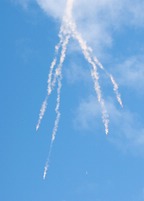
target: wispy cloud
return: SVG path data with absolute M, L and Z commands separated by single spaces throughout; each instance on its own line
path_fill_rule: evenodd
M 110 117 L 110 133 L 109 137 L 110 141 L 117 145 L 123 149 L 127 150 L 128 149 L 132 150 L 134 147 L 141 150 L 141 149 L 144 150 L 143 148 L 144 142 L 144 128 L 143 123 L 140 119 L 138 115 L 133 113 L 127 109 L 118 109 L 114 104 L 112 100 L 106 102 L 107 109 L 109 113 Z M 101 124 L 99 118 L 100 114 L 100 110 L 95 97 L 91 96 L 86 100 L 82 101 L 77 109 L 75 118 L 74 122 L 77 129 L 88 129 L 96 132 L 98 131 Z
M 139 114 L 132 112 L 128 109 L 120 110 L 118 110 L 112 102 L 109 102 L 108 105 L 109 110 L 110 114 L 110 118 L 112 126 L 111 125 L 112 134 L 110 138 L 112 142 L 116 143 L 118 146 L 126 150 L 128 149 L 129 150 L 133 151 L 133 148 L 144 151 L 143 147 L 144 143 L 144 130 L 143 121 L 140 117 Z
M 11 0 L 11 2 L 15 3 L 13 4 L 21 5 L 23 9 L 26 9 L 27 10 L 29 6 L 33 1 L 33 4 L 35 0 Z
M 144 89 L 143 91 L 144 85 L 144 59 L 143 55 L 136 55 L 123 59 L 118 59 L 118 63 L 114 64 L 113 64 L 115 68 L 111 69 L 121 89 L 124 88 L 132 90 L 133 92 L 138 94 L 139 95 L 143 95 L 144 93 Z M 69 68 L 65 70 L 65 74 L 68 81 L 68 82 L 72 84 L 82 81 L 82 80 L 88 84 L 88 82 L 90 78 L 89 74 L 89 70 L 84 68 L 82 64 L 78 65 L 79 64 L 70 64 Z M 104 78 L 105 82 L 109 81 L 108 80 L 108 78 L 106 75 Z
M 144 16 L 143 12 L 144 8 L 144 4 L 143 0 L 133 0 L 133 3 L 129 0 L 100 0 L 102 1 L 96 0 L 79 0 L 74 2 L 74 6 L 73 13 L 78 29 L 82 34 L 85 39 L 91 46 L 92 44 L 97 54 L 103 47 L 112 45 L 113 37 L 113 31 L 119 31 L 119 29 L 128 26 L 135 26 L 139 27 L 144 26 Z M 45 11 L 48 15 L 61 20 L 66 3 L 66 0 L 37 0 L 38 5 Z M 98 47 L 98 52 L 97 50 Z
M 126 27 L 126 26 L 130 27 L 135 27 L 139 28 L 144 27 L 144 14 L 143 12 L 144 8 L 144 4 L 143 0 L 133 0 L 133 3 L 129 0 L 100 0 L 102 1 L 96 0 L 78 0 L 74 2 L 73 16 L 75 20 L 77 25 L 78 31 L 82 33 L 83 38 L 92 46 L 98 56 L 105 47 L 111 47 L 113 43 L 113 33 L 118 31 Z M 21 5 L 26 10 L 32 3 L 37 3 L 40 7 L 47 15 L 52 17 L 61 21 L 63 16 L 66 4 L 66 0 L 10 0 L 13 2 Z
M 36 1 L 41 8 L 42 8 L 44 12 L 50 16 L 52 16 L 54 18 L 60 18 L 60 20 L 63 16 L 66 5 L 66 0 L 59 0 L 61 1 L 55 0 L 48 0 L 50 1 L 44 0 L 36 0 Z
M 119 82 L 121 86 L 125 86 L 133 89 L 134 91 L 139 93 L 142 94 L 144 93 L 143 91 L 144 85 L 144 60 L 143 55 L 136 55 L 126 59 L 116 66 L 116 75 Z
M 84 81 L 91 82 L 90 73 L 89 69 L 84 68 L 83 64 L 80 64 L 72 62 L 73 63 L 70 63 L 68 68 L 66 68 L 64 72 L 68 83 L 72 84 L 76 84 L 78 82 Z
M 92 96 L 91 96 L 86 99 L 88 100 L 82 100 L 79 105 L 75 114 L 74 124 L 77 130 L 78 129 L 86 129 L 88 130 L 96 128 L 97 122 L 98 119 L 99 121 L 100 113 L 100 108 L 97 101 L 96 97 Z

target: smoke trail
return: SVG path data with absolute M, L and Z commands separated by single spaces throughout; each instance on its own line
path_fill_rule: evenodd
M 59 108 L 60 104 L 60 93 L 62 85 L 61 81 L 62 79 L 62 66 L 65 59 L 66 53 L 67 43 L 68 45 L 69 40 L 69 36 L 67 36 L 64 42 L 63 42 L 61 54 L 60 61 L 58 68 L 57 67 L 58 74 L 55 75 L 60 77 L 58 77 L 58 81 L 57 96 L 57 102 L 55 110 L 57 115 L 56 117 L 54 129 L 52 135 L 52 141 L 54 141 L 57 130 L 58 125 L 60 116 Z
M 48 75 L 48 79 L 47 83 L 48 85 L 47 90 L 47 94 L 45 100 L 43 102 L 40 110 L 38 122 L 36 126 L 36 131 L 39 129 L 41 122 L 45 113 L 47 107 L 48 97 L 51 93 L 52 91 L 51 83 L 53 72 L 53 70 L 55 66 L 57 61 L 56 56 L 55 57 L 52 62 L 50 67 L 50 71 Z M 55 46 L 55 53 L 57 53 L 60 47 L 59 48 L 59 44 Z
M 111 82 L 112 82 L 114 87 L 113 90 L 114 90 L 116 94 L 117 100 L 121 106 L 122 107 L 123 107 L 123 103 L 122 102 L 121 97 L 118 91 L 118 86 L 114 79 L 112 75 L 110 73 L 109 77 L 110 75 Z
M 45 165 L 44 170 L 43 179 L 45 179 L 49 165 L 49 162 L 50 158 L 53 145 L 56 135 L 58 128 L 60 117 L 60 113 L 59 109 L 60 105 L 60 98 L 61 98 L 60 96 L 62 84 L 61 82 L 62 80 L 62 69 L 63 63 L 65 59 L 66 53 L 67 45 L 69 41 L 70 36 L 68 35 L 63 42 L 62 47 L 61 55 L 60 57 L 60 61 L 57 69 L 55 70 L 57 70 L 57 74 L 54 74 L 58 77 L 58 81 L 57 96 L 57 101 L 55 110 L 56 114 L 56 117 L 54 126 L 52 134 L 50 149 L 49 151 L 48 158 Z
M 108 134 L 109 130 L 108 126 L 109 122 L 109 118 L 108 114 L 106 110 L 104 101 L 102 97 L 100 86 L 98 80 L 99 79 L 98 74 L 95 68 L 94 67 L 93 65 L 93 69 L 91 71 L 91 75 L 93 79 L 94 83 L 94 87 L 98 97 L 98 101 L 100 104 L 102 112 L 102 118 L 104 125 L 105 129 L 105 133 Z
M 90 53 L 91 53 L 91 48 L 88 47 L 86 43 L 78 32 L 77 32 L 75 23 L 73 22 L 75 21 L 71 21 L 71 29 L 72 35 L 78 42 L 82 50 L 83 54 L 85 58 L 91 66 L 92 67 L 91 71 L 91 75 L 93 79 L 94 83 L 94 87 L 98 98 L 98 103 L 99 101 L 102 111 L 102 118 L 104 125 L 105 129 L 105 133 L 108 134 L 108 125 L 109 121 L 107 112 L 105 106 L 104 100 L 103 100 L 101 91 L 99 81 L 99 75 L 97 71 L 97 67 L 94 62 Z
M 56 135 L 57 131 L 60 118 L 59 105 L 60 107 L 60 93 L 62 85 L 61 84 L 61 77 L 58 82 L 57 97 L 57 102 L 55 110 L 56 112 L 56 117 L 54 126 L 52 134 L 51 142 L 49 150 L 48 158 L 47 160 L 44 168 L 43 179 L 45 179 L 48 169 L 49 165 L 50 157 L 51 157 L 51 153 L 53 145 Z
M 36 126 L 36 131 L 39 129 L 41 122 L 45 112 L 47 105 L 47 96 L 42 104 L 40 111 L 39 116 L 38 122 Z
M 113 89 L 116 95 L 117 100 L 121 107 L 123 107 L 123 105 L 122 101 L 121 96 L 118 90 L 118 85 L 115 80 L 113 76 L 107 72 L 105 68 L 103 66 L 98 60 L 95 56 L 94 59 L 94 60 L 96 64 L 98 64 L 99 67 L 103 70 L 104 70 L 104 71 L 110 79 L 112 84 L 113 84 Z
M 64 39 L 63 40 L 62 34 L 58 34 L 60 35 L 60 39 L 59 43 L 55 46 L 55 56 L 50 66 L 50 70 L 48 75 L 47 86 L 48 84 L 47 89 L 47 94 L 44 101 L 43 102 L 43 103 L 40 110 L 38 122 L 36 126 L 36 132 L 39 129 L 40 125 L 46 110 L 47 106 L 48 98 L 51 93 L 53 90 L 55 86 L 57 76 L 54 76 L 54 78 L 52 81 L 53 72 L 55 65 L 56 67 L 57 59 L 57 55 Z M 63 30 L 59 31 L 62 32 L 62 31 Z M 57 72 L 54 73 L 57 74 Z
M 105 68 L 103 66 L 95 56 L 94 57 L 94 61 L 100 68 L 106 72 Z
M 59 110 L 60 104 L 60 94 L 62 85 L 61 82 L 62 77 L 60 74 L 60 78 L 58 80 L 57 96 L 57 101 L 55 110 L 56 114 L 56 117 L 53 130 L 52 134 L 50 147 L 49 150 L 48 158 L 45 165 L 44 170 L 43 179 L 45 179 L 48 169 L 49 165 L 50 158 L 53 145 L 56 135 L 58 128 L 58 126 L 60 118 L 60 114 Z
M 38 122 L 36 126 L 36 131 L 39 129 L 41 122 L 45 113 L 47 107 L 48 97 L 50 95 L 52 91 L 52 89 L 51 84 L 52 86 L 51 82 L 52 78 L 53 70 L 56 64 L 56 60 L 57 61 L 55 57 L 52 62 L 50 67 L 50 71 L 48 77 L 48 82 L 47 80 L 48 85 L 47 90 L 47 94 L 45 100 L 43 102 L 40 110 Z
M 53 70 L 55 66 L 57 61 L 56 57 L 55 57 L 50 67 L 50 70 L 47 83 L 48 85 L 47 90 L 47 94 L 50 95 L 52 90 L 51 82 L 53 73 Z
M 55 71 L 54 76 L 52 81 L 53 71 L 57 61 L 57 59 L 56 55 L 52 62 L 50 67 L 50 71 L 48 77 L 48 82 L 47 80 L 48 85 L 47 90 L 47 95 L 44 101 L 40 110 L 39 119 L 36 128 L 37 131 L 39 127 L 42 119 L 46 110 L 47 105 L 48 97 L 51 93 L 55 86 L 58 77 L 57 99 L 56 108 L 55 107 L 56 117 L 55 122 L 52 134 L 51 142 L 49 151 L 48 158 L 45 165 L 44 170 L 43 179 L 45 179 L 48 170 L 49 164 L 49 162 L 53 145 L 53 143 L 55 139 L 57 131 L 60 118 L 60 114 L 59 110 L 60 104 L 60 94 L 62 85 L 61 81 L 62 79 L 62 75 L 61 70 L 62 72 L 62 66 L 65 59 L 66 53 L 67 44 L 68 44 L 70 36 L 69 32 L 69 21 L 72 15 L 71 14 L 72 7 L 73 3 L 73 0 L 68 0 L 67 3 L 66 14 L 63 19 L 63 22 L 61 26 L 59 34 L 60 42 L 55 47 L 55 54 L 58 53 L 59 49 L 62 47 L 59 65 Z

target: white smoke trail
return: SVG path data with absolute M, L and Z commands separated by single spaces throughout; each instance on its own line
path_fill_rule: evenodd
M 51 153 L 53 145 L 56 135 L 60 118 L 60 114 L 59 110 L 60 104 L 60 96 L 62 84 L 61 82 L 62 78 L 62 66 L 65 59 L 66 53 L 67 44 L 68 44 L 70 36 L 68 33 L 69 31 L 67 24 L 65 25 L 66 20 L 71 17 L 71 13 L 73 0 L 69 0 L 67 3 L 66 16 L 64 16 L 62 25 L 60 31 L 59 35 L 60 41 L 60 45 L 62 42 L 62 49 L 61 53 L 60 60 L 58 67 L 55 71 L 55 73 L 53 81 L 51 82 L 53 66 L 54 67 L 56 62 L 54 59 L 51 68 L 50 75 L 49 73 L 48 86 L 48 94 L 50 94 L 52 89 L 54 88 L 56 82 L 56 78 L 59 77 L 58 80 L 57 97 L 57 101 L 55 110 L 56 114 L 56 117 L 54 126 L 52 134 L 51 142 L 49 150 L 48 158 L 47 160 L 44 168 L 43 179 L 47 178 L 46 177 L 49 165 L 50 157 L 51 157 Z M 57 49 L 59 50 L 59 45 Z
M 58 81 L 57 96 L 57 102 L 55 110 L 57 115 L 56 117 L 54 129 L 52 135 L 52 141 L 54 141 L 56 134 L 58 126 L 60 115 L 59 109 L 60 103 L 60 93 L 62 85 L 61 81 L 62 79 L 62 66 L 65 59 L 66 53 L 67 43 L 68 45 L 69 40 L 69 36 L 67 36 L 64 42 L 63 42 L 61 55 L 60 60 L 59 67 L 58 65 L 57 72 L 59 73 L 55 74 L 58 76 Z
M 67 3 L 65 14 L 63 18 L 63 22 L 60 29 L 59 36 L 60 40 L 58 44 L 55 47 L 55 55 L 56 55 L 53 60 L 50 67 L 50 71 L 48 75 L 48 79 L 47 84 L 48 84 L 47 91 L 47 95 L 42 105 L 40 110 L 38 122 L 36 126 L 36 132 L 39 129 L 40 125 L 46 110 L 47 106 L 48 96 L 50 95 L 54 88 L 56 83 L 56 79 L 57 79 L 59 73 L 57 68 L 53 79 L 52 81 L 53 71 L 57 61 L 57 55 L 62 44 L 65 39 L 65 35 L 68 34 L 69 30 L 69 25 L 68 27 L 71 17 L 72 19 L 72 14 L 73 0 L 68 0 Z
M 121 96 L 118 90 L 118 85 L 115 80 L 113 76 L 106 71 L 106 70 L 96 57 L 94 57 L 94 60 L 97 65 L 103 70 L 104 70 L 104 71 L 110 79 L 112 84 L 113 84 L 113 89 L 115 93 L 117 100 L 121 107 L 123 107 L 123 105 L 122 101 Z
M 48 97 L 51 93 L 52 91 L 52 86 L 51 82 L 53 73 L 53 70 L 55 66 L 57 61 L 56 56 L 55 57 L 52 62 L 50 68 L 50 72 L 49 72 L 47 84 L 48 84 L 47 90 L 47 94 L 45 100 L 43 102 L 40 110 L 38 122 L 36 126 L 36 131 L 39 129 L 41 122 L 45 113 L 47 107 Z M 59 49 L 60 48 L 59 45 L 56 45 L 55 50 L 55 52 L 56 54 Z
M 50 155 L 51 157 L 51 152 L 53 145 L 56 135 L 58 128 L 60 117 L 60 113 L 59 109 L 60 105 L 60 98 L 61 98 L 60 96 L 62 84 L 61 82 L 62 78 L 62 69 L 63 63 L 65 59 L 66 53 L 67 45 L 69 41 L 70 36 L 68 35 L 63 42 L 62 46 L 62 50 L 61 52 L 60 61 L 58 67 L 56 70 L 57 70 L 57 74 L 54 74 L 58 77 L 58 81 L 57 96 L 57 101 L 55 110 L 56 114 L 56 117 L 54 126 L 52 134 L 50 149 L 49 151 L 48 158 L 45 165 L 44 170 L 43 179 L 45 179 L 49 165 Z
M 47 160 L 44 168 L 43 179 L 45 179 L 45 177 L 46 177 L 49 165 L 50 157 L 51 157 L 51 153 L 53 145 L 56 135 L 57 131 L 60 118 L 59 105 L 60 107 L 60 93 L 62 85 L 61 86 L 61 82 L 60 78 L 58 82 L 57 97 L 57 102 L 55 110 L 56 112 L 56 117 L 54 126 L 52 134 L 51 142 L 49 150 L 48 158 Z
M 97 71 L 94 67 L 96 66 L 92 66 L 93 68 L 91 71 L 91 75 L 93 79 L 94 83 L 94 87 L 97 94 L 98 100 L 98 101 L 100 104 L 102 112 L 102 118 L 104 125 L 105 129 L 105 133 L 108 134 L 109 130 L 108 126 L 109 122 L 109 118 L 108 114 L 106 110 L 104 101 L 102 97 L 101 91 L 98 79 L 99 79 L 97 72 Z
M 46 176 L 48 169 L 49 165 L 49 161 L 46 161 L 45 167 L 44 168 L 43 179 L 47 178 L 46 177 Z
M 95 56 L 94 57 L 94 61 L 100 68 L 106 72 L 105 68 L 103 66 Z
M 56 70 L 52 81 L 53 71 L 57 61 L 57 59 L 56 55 L 52 62 L 50 67 L 50 71 L 48 77 L 48 82 L 47 80 L 48 85 L 47 90 L 47 95 L 44 101 L 40 110 L 39 119 L 36 128 L 37 131 L 39 127 L 42 119 L 46 110 L 47 105 L 48 97 L 54 89 L 57 79 L 58 78 L 57 98 L 56 109 L 55 107 L 56 117 L 55 122 L 52 134 L 51 142 L 49 151 L 48 158 L 45 165 L 44 170 L 43 179 L 45 179 L 48 170 L 49 164 L 49 162 L 53 145 L 53 143 L 55 139 L 57 131 L 60 118 L 60 114 L 59 110 L 60 104 L 60 94 L 62 85 L 61 81 L 62 79 L 62 75 L 61 70 L 62 72 L 62 66 L 65 59 L 66 53 L 67 44 L 68 44 L 70 36 L 69 31 L 69 20 L 71 17 L 71 12 L 72 8 L 73 0 L 68 0 L 67 3 L 66 13 L 63 19 L 63 21 L 62 25 L 60 29 L 59 35 L 60 41 L 55 47 L 55 54 L 58 53 L 59 49 L 62 48 L 61 53 L 59 64 Z
M 82 50 L 83 54 L 85 58 L 91 66 L 92 67 L 91 74 L 92 77 L 94 82 L 94 86 L 98 99 L 98 103 L 99 101 L 102 111 L 102 117 L 105 128 L 105 133 L 108 134 L 108 125 L 109 121 L 107 112 L 105 106 L 104 100 L 103 100 L 101 91 L 99 81 L 99 76 L 97 71 L 97 67 L 94 62 L 90 53 L 91 53 L 91 48 L 88 47 L 86 43 L 81 36 L 80 33 L 78 33 L 76 29 L 76 25 L 74 21 L 72 19 L 70 25 L 71 25 L 70 30 L 71 28 L 71 33 L 72 37 L 76 39 L 78 42 Z
M 105 128 L 106 135 L 107 133 L 108 135 L 108 121 L 109 123 L 108 117 L 107 110 L 106 112 L 105 105 L 104 100 L 103 100 L 101 91 L 99 81 L 99 76 L 97 70 L 97 68 L 95 64 L 92 60 L 87 49 L 86 43 L 84 42 L 80 36 L 81 35 L 76 35 L 76 36 L 81 47 L 84 55 L 86 59 L 91 65 L 92 66 L 91 75 L 93 79 L 94 83 L 94 87 L 97 94 L 98 100 L 98 101 L 100 104 L 102 111 L 102 117 Z
M 69 2 L 68 0 L 66 16 L 64 16 L 62 26 L 61 25 L 59 36 L 60 40 L 59 44 L 55 47 L 55 52 L 58 52 L 64 41 L 64 40 L 68 42 L 66 38 L 65 40 L 65 35 L 69 35 L 69 27 L 67 26 L 68 22 L 68 18 L 69 19 L 71 15 L 70 15 L 72 7 L 72 5 L 73 1 L 71 0 Z M 50 71 L 48 79 L 48 89 L 47 91 L 49 96 L 51 92 L 55 86 L 57 78 L 59 74 L 59 68 L 56 69 L 55 72 L 53 80 L 52 81 L 53 70 L 56 64 L 57 58 L 56 60 L 56 56 L 51 64 Z M 60 58 L 63 60 L 63 56 Z M 63 63 L 63 61 L 61 62 Z M 70 39 L 70 36 L 69 37 Z M 64 57 L 65 59 L 65 56 Z
M 111 82 L 112 82 L 114 87 L 113 90 L 114 90 L 116 94 L 117 100 L 121 106 L 122 108 L 123 106 L 123 102 L 122 104 L 121 96 L 118 91 L 118 86 L 112 75 L 110 73 L 109 77 L 110 75 Z
M 47 94 L 50 95 L 52 90 L 51 82 L 52 80 L 53 70 L 55 66 L 57 61 L 56 57 L 55 57 L 50 67 L 50 70 L 47 83 L 48 85 L 47 90 Z
M 61 47 L 64 40 L 63 37 L 62 33 L 64 32 L 63 27 L 64 26 L 60 26 L 62 27 L 59 35 L 60 39 L 59 43 L 55 46 L 55 56 L 50 66 L 50 71 L 48 75 L 47 86 L 48 84 L 47 89 L 47 94 L 44 101 L 43 102 L 43 103 L 40 110 L 38 122 L 36 126 L 36 132 L 39 129 L 40 125 L 46 110 L 47 106 L 48 98 L 51 93 L 53 90 L 55 86 L 57 75 L 58 77 L 57 73 L 57 69 L 55 72 L 55 75 L 53 81 L 52 79 L 54 67 L 56 66 L 57 60 L 57 55 L 59 51 L 59 50 Z
M 38 122 L 36 126 L 36 131 L 39 129 L 41 122 L 45 112 L 47 105 L 47 96 L 46 98 L 42 104 L 40 111 L 39 116 Z

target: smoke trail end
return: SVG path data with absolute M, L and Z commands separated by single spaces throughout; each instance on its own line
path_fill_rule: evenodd
M 121 107 L 123 108 L 123 104 L 121 98 L 121 96 L 118 90 L 118 85 L 115 80 L 113 76 L 111 74 L 109 75 L 114 88 L 113 89 L 116 95 L 117 100 Z
M 47 104 L 47 96 L 46 98 L 42 104 L 40 111 L 38 122 L 36 126 L 36 131 L 39 129 L 41 122 L 46 110 Z
M 44 168 L 43 179 L 44 180 L 45 180 L 48 169 L 49 165 L 48 166 L 48 162 L 47 162 Z

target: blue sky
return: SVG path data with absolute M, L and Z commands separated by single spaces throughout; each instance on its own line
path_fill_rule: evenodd
M 0 56 L 0 70 L 1 101 L 0 108 L 1 113 L 0 130 L 0 157 L 1 161 L 0 182 L 0 200 L 5 201 L 34 201 L 116 201 L 144 201 L 144 176 L 143 172 L 144 166 L 144 109 L 143 105 L 144 87 L 144 16 L 143 12 L 144 4 L 143 0 L 134 0 L 132 5 L 130 0 L 106 0 L 100 1 L 88 0 L 75 2 L 73 10 L 73 17 L 82 36 L 93 49 L 94 53 L 99 59 L 107 71 L 113 74 L 118 84 L 124 106 L 122 110 L 117 101 L 110 80 L 103 71 L 99 69 L 100 83 L 103 96 L 109 116 L 109 135 L 105 136 L 105 130 L 101 118 L 100 106 L 97 100 L 89 70 L 90 66 L 84 57 L 77 42 L 72 38 L 69 43 L 63 68 L 63 75 L 60 112 L 61 117 L 50 160 L 50 167 L 45 180 L 43 180 L 43 172 L 49 149 L 55 117 L 56 89 L 54 90 L 49 99 L 48 107 L 38 132 L 35 130 L 40 108 L 46 94 L 47 84 L 47 77 L 54 54 L 54 48 L 59 40 L 58 36 L 66 1 L 40 0 L 2 0 L 0 8 Z

